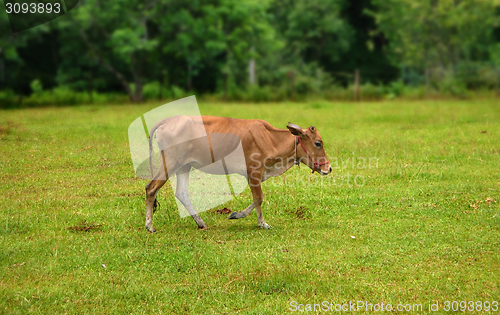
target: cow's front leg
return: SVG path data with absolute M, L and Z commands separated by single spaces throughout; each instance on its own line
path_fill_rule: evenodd
M 244 210 L 240 212 L 233 212 L 229 217 L 229 219 L 235 219 L 244 218 L 248 216 L 252 211 L 255 207 L 255 203 L 252 202 L 252 204 Z
M 199 229 L 207 229 L 206 225 L 194 208 L 190 200 L 189 195 L 188 187 L 189 183 L 189 172 L 192 166 L 185 165 L 176 173 L 177 177 L 177 184 L 175 196 L 178 198 L 185 207 L 197 224 Z
M 272 228 L 265 221 L 263 215 L 261 207 L 263 200 L 263 193 L 261 187 L 261 174 L 254 171 L 250 174 L 250 178 L 249 182 L 251 189 L 253 197 L 253 203 L 255 207 L 257 214 L 258 220 L 258 224 L 261 228 L 268 229 Z

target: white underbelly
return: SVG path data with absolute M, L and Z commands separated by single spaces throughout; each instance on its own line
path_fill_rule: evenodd
M 245 160 L 241 161 L 242 160 L 232 160 L 225 158 L 204 166 L 194 162 L 189 164 L 203 172 L 210 174 L 217 175 L 221 175 L 238 174 L 243 176 L 247 176 L 247 172 Z

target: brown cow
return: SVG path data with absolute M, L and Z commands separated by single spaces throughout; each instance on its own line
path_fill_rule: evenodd
M 157 204 L 156 195 L 158 191 L 173 174 L 177 175 L 177 186 L 175 195 L 186 208 L 197 224 L 200 229 L 207 229 L 206 225 L 193 207 L 189 198 L 188 189 L 189 172 L 192 167 L 198 168 L 203 167 L 203 172 L 214 174 L 226 174 L 236 173 L 246 177 L 250 186 L 253 198 L 252 204 L 241 212 L 233 212 L 228 219 L 237 219 L 246 217 L 255 207 L 257 214 L 259 226 L 266 229 L 271 228 L 264 220 L 261 207 L 263 196 L 261 182 L 271 177 L 280 175 L 296 164 L 303 163 L 323 176 L 329 174 L 332 170 L 323 147 L 323 142 L 317 129 L 313 126 L 303 129 L 296 125 L 289 123 L 286 129 L 276 129 L 268 122 L 261 120 L 249 120 L 208 116 L 203 116 L 197 122 L 195 117 L 183 116 L 177 116 L 162 120 L 151 129 L 149 137 L 150 153 L 150 163 L 152 179 L 146 186 L 147 209 L 145 226 L 148 231 L 155 232 L 152 222 L 153 214 Z M 210 170 L 210 166 L 214 159 L 215 152 L 222 156 L 233 151 L 240 141 L 243 149 L 244 159 L 233 161 L 226 161 L 224 173 L 216 170 Z M 158 145 L 162 151 L 163 163 L 153 178 L 153 166 L 151 161 L 152 149 L 152 139 L 155 133 Z M 206 137 L 197 137 L 193 134 L 192 141 L 183 142 L 164 150 L 165 144 L 175 142 L 176 137 L 184 137 L 200 126 L 206 131 Z M 222 141 L 214 142 L 213 137 L 222 135 Z

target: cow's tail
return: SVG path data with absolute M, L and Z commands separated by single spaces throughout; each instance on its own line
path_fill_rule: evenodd
M 152 180 L 154 176 L 153 170 L 152 155 L 153 155 L 152 140 L 154 134 L 159 127 L 164 123 L 165 123 L 166 119 L 164 119 L 160 121 L 150 130 L 149 137 L 149 162 L 151 177 Z M 165 174 L 166 176 L 168 175 L 166 174 Z

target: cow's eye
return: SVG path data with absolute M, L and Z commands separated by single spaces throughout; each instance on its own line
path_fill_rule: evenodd
M 315 145 L 317 148 L 321 148 L 322 144 L 321 146 L 321 142 L 317 141 L 316 143 L 315 141 Z

